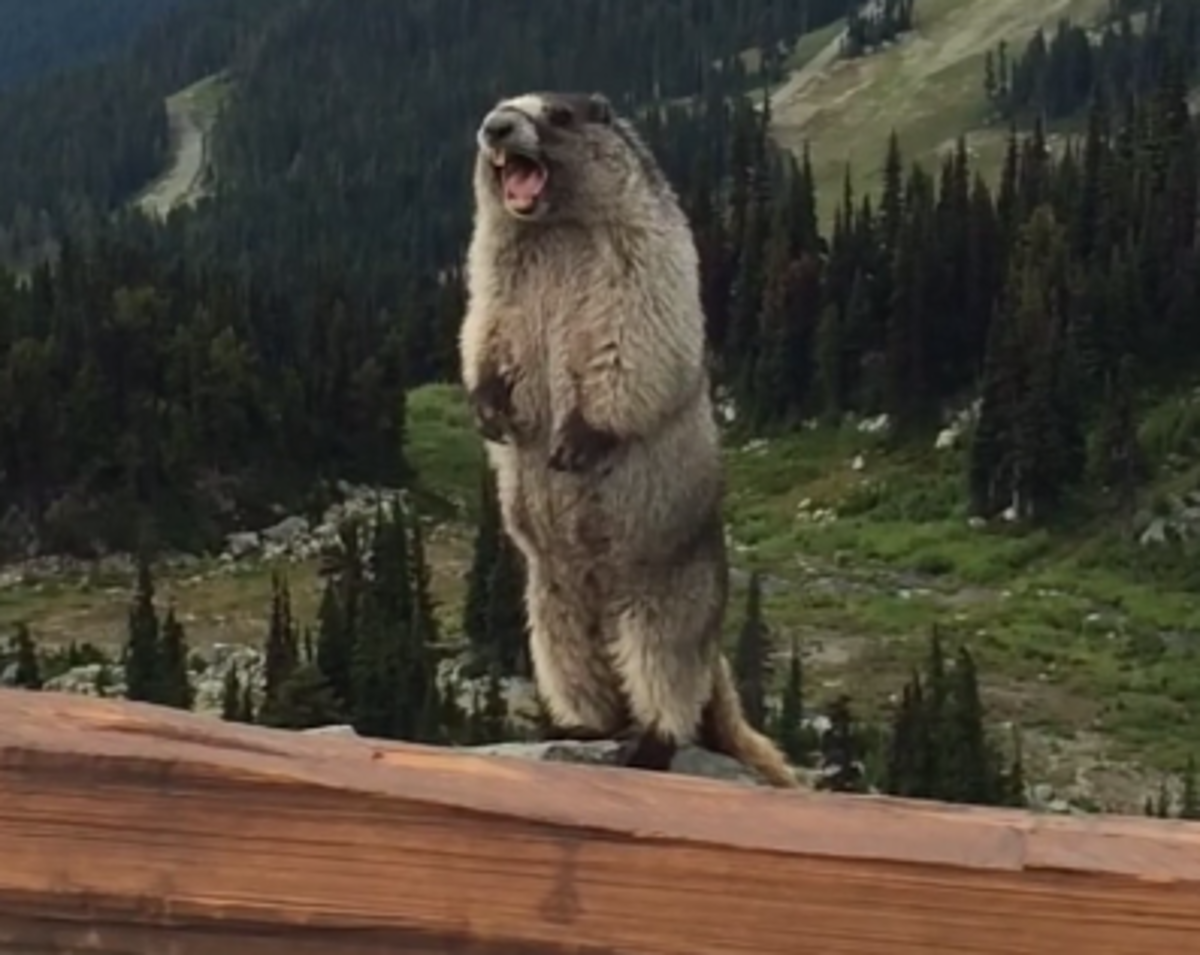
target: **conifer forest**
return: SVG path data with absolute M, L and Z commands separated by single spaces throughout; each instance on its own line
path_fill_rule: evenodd
M 747 713 L 824 787 L 995 805 L 1025 805 L 1038 780 L 1024 742 L 1050 730 L 1032 705 L 993 713 L 1015 686 L 1048 681 L 1090 704 L 1084 721 L 1144 749 L 1165 724 L 1146 811 L 1200 819 L 1194 758 L 1200 754 L 1200 626 L 1200 521 L 1179 523 L 1200 496 L 1200 121 L 1200 7 L 1191 0 L 1110 0 L 1094 22 L 1059 20 L 982 50 L 967 81 L 1001 159 L 989 167 L 963 128 L 918 160 L 895 130 L 883 155 L 853 157 L 837 182 L 817 177 L 820 128 L 793 150 L 774 135 L 778 97 L 810 35 L 843 36 L 831 70 L 870 70 L 920 35 L 940 0 L 858 4 L 839 0 L 358 0 L 352 17 L 341 0 L 123 0 L 71 15 L 72 30 L 0 0 L 0 471 L 0 560 L 14 564 L 51 555 L 82 562 L 133 554 L 111 649 L 93 632 L 50 639 L 14 611 L 0 671 L 13 684 L 35 690 L 75 667 L 95 666 L 129 698 L 192 709 L 200 649 L 166 586 L 165 554 L 217 561 L 230 536 L 296 514 L 322 514 L 348 485 L 403 493 L 339 527 L 312 577 L 311 613 L 298 611 L 296 568 L 273 566 L 259 603 L 261 675 L 227 670 L 219 704 L 223 718 L 295 729 L 349 722 L 362 734 L 459 746 L 519 738 L 505 689 L 528 674 L 520 557 L 505 536 L 475 436 L 432 431 L 413 406 L 456 389 L 474 126 L 498 96 L 530 89 L 602 90 L 641 129 L 682 200 L 697 241 L 715 392 L 730 450 L 731 534 L 745 543 L 727 634 Z M 949 604 L 923 616 L 897 609 L 874 656 L 897 678 L 865 700 L 852 679 L 812 678 L 805 635 L 833 621 L 869 641 L 872 609 L 778 584 L 782 569 L 829 558 L 830 566 L 864 561 L 998 593 L 1029 566 L 1080 568 L 1185 609 L 1168 623 L 1139 626 L 1134 598 L 1080 611 L 996 611 L 986 625 L 962 624 Z M 174 138 L 166 97 L 218 73 L 228 84 L 204 154 L 210 173 L 201 197 L 159 219 L 132 202 L 171 163 Z M 767 536 L 799 474 L 820 490 L 848 465 L 817 454 L 875 423 L 861 468 L 883 459 L 891 477 L 859 484 L 832 509 L 878 536 L 851 553 L 842 530 L 803 529 L 788 539 Z M 452 442 L 471 442 L 465 467 L 429 468 Z M 953 450 L 925 466 L 951 420 L 965 421 Z M 1124 613 L 1102 652 L 1087 620 Z M 953 522 L 956 536 L 916 554 L 933 530 Z M 450 538 L 463 544 L 453 574 L 440 568 Z M 912 549 L 883 539 L 903 524 Z

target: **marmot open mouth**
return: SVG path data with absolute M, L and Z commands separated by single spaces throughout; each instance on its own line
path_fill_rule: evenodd
M 533 211 L 541 197 L 548 179 L 548 171 L 544 164 L 530 156 L 518 153 L 496 150 L 489 157 L 496 171 L 501 187 L 505 204 L 512 211 L 523 214 Z

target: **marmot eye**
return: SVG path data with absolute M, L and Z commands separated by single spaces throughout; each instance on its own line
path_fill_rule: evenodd
M 552 126 L 563 127 L 569 125 L 573 117 L 573 114 L 570 108 L 559 104 L 552 104 L 546 107 L 546 113 L 547 119 Z

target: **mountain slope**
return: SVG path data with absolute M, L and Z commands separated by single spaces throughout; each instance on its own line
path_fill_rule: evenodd
M 987 128 L 990 112 L 984 93 L 984 57 L 1002 42 L 1018 52 L 1037 29 L 1052 30 L 1063 17 L 1088 24 L 1110 9 L 1108 0 L 919 0 L 915 6 L 913 31 L 888 48 L 853 60 L 836 60 L 837 38 L 833 38 L 819 61 L 810 62 L 774 92 L 772 102 L 774 136 L 782 146 L 798 151 L 810 141 L 821 203 L 822 221 L 827 223 L 840 194 L 846 164 L 850 162 L 857 189 L 873 193 L 878 188 L 889 135 L 895 130 L 907 158 L 932 164 L 953 145 L 957 136 L 966 133 L 973 158 L 990 177 L 998 169 L 1007 130 Z
M 736 93 L 764 79 L 739 75 L 731 54 L 758 41 L 753 13 L 788 13 L 787 5 L 740 2 L 732 22 L 691 23 L 674 4 L 625 6 L 614 22 L 593 22 L 600 5 L 582 2 L 526 23 L 512 6 L 443 1 L 428 5 L 367 4 L 362 20 L 348 22 L 335 3 L 312 2 L 283 14 L 243 47 L 228 108 L 216 134 L 221 175 L 214 198 L 164 224 L 112 235 L 110 254 L 71 265 L 88 277 L 138 252 L 156 266 L 127 270 L 120 282 L 160 289 L 162 302 L 99 282 L 100 295 L 83 298 L 79 282 L 20 300 L 36 321 L 0 333 L 26 337 L 5 375 L 10 434 L 56 434 L 54 458 L 29 460 L 16 439 L 1 452 L 22 493 L 35 501 L 52 486 L 189 488 L 218 464 L 222 480 L 262 454 L 261 471 L 335 480 L 353 458 L 361 481 L 383 480 L 371 454 L 403 430 L 388 417 L 399 403 L 379 385 L 454 378 L 453 334 L 462 311 L 456 269 L 468 220 L 471 119 L 499 92 L 533 83 L 599 86 L 641 113 L 649 136 L 693 212 L 722 377 L 738 419 L 729 433 L 729 517 L 739 581 L 760 569 L 781 649 L 794 635 L 805 649 L 817 707 L 847 688 L 865 716 L 886 715 L 935 623 L 973 649 L 995 714 L 1025 729 L 1031 776 L 1073 784 L 1092 801 L 1128 809 L 1139 805 L 1154 770 L 1175 770 L 1194 746 L 1200 691 L 1194 663 L 1196 552 L 1166 533 L 1174 496 L 1197 489 L 1200 422 L 1189 379 L 1200 263 L 1186 217 L 1190 173 L 1178 84 L 1162 82 L 1140 156 L 1172 149 L 1177 166 L 1169 181 L 1109 147 L 1111 129 L 1097 133 L 1093 176 L 1059 174 L 1035 139 L 1020 149 L 1008 198 L 971 185 L 971 163 L 905 175 L 913 151 L 926 158 L 982 116 L 982 52 L 997 33 L 1040 22 L 1031 5 L 917 1 L 918 36 L 858 62 L 830 63 L 834 27 L 795 46 L 809 68 L 777 94 L 775 136 L 811 132 L 818 205 L 839 201 L 843 139 L 857 163 L 898 125 L 903 147 L 886 197 L 871 189 L 872 212 L 850 215 L 824 248 L 811 221 L 813 184 L 804 170 L 787 171 Z M 471 544 L 470 512 L 454 506 L 476 494 L 480 452 L 456 387 L 439 382 L 409 394 L 406 443 L 423 490 L 459 518 L 445 532 L 438 582 L 447 620 L 456 621 L 464 587 L 456 573 Z M 269 606 L 264 574 L 208 577 L 209 567 L 165 586 L 195 618 L 198 640 L 251 637 Z M 116 639 L 124 592 L 104 593 L 95 582 L 66 597 L 14 586 L 0 601 L 0 619 L 25 618 L 59 638 L 90 625 Z M 939 417 L 983 393 L 993 444 L 951 433 L 940 451 Z M 1126 507 L 1111 494 L 1137 450 L 1148 472 Z M 1049 503 L 1050 520 L 1008 520 L 1015 489 Z M 260 526 L 285 514 L 272 486 L 259 490 L 253 516 Z M 316 568 L 303 563 L 293 588 L 311 614 Z M 233 423 L 240 441 L 210 432 L 209 407 Z M 404 356 L 384 372 L 370 362 L 383 341 Z M 655 113 L 646 98 L 695 94 L 703 95 Z M 1081 367 L 1054 360 L 1064 342 L 1080 349 Z M 87 376 L 77 370 L 89 338 L 98 341 Z M 223 349 L 204 348 L 222 323 L 230 326 Z M 876 434 L 881 418 L 905 425 L 897 435 Z M 654 51 L 628 69 L 629 45 Z M 715 59 L 727 68 L 715 77 L 699 68 Z M 81 313 L 99 329 L 79 336 Z
M 204 0 L 42 0 L 0 0 L 0 87 L 33 81 L 62 70 L 78 68 L 119 52 L 150 22 L 185 4 Z

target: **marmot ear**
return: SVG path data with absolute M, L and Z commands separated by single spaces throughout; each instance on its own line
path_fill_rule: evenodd
M 591 123 L 607 125 L 611 123 L 613 118 L 613 110 L 609 100 L 603 93 L 592 93 L 588 99 L 588 109 L 587 120 Z

